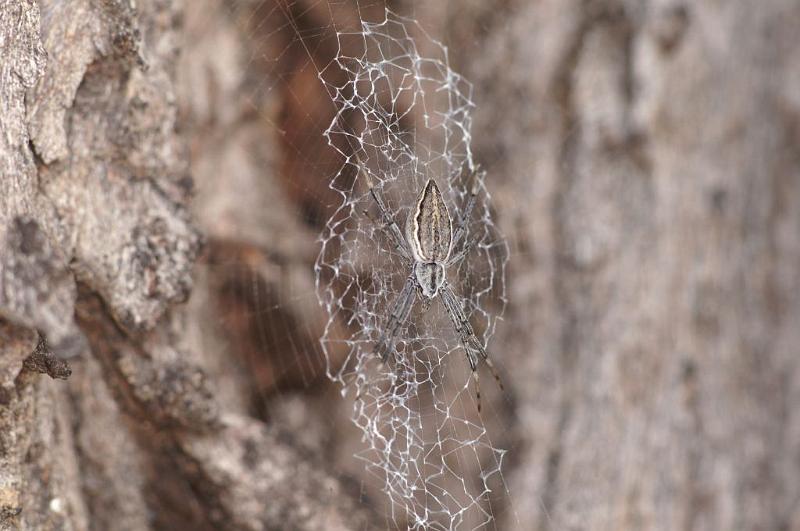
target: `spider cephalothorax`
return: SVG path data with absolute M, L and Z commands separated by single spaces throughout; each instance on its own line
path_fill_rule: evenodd
M 500 385 L 500 380 L 481 342 L 476 336 L 459 300 L 446 279 L 447 268 L 463 259 L 471 248 L 465 241 L 461 250 L 455 255 L 451 253 L 466 235 L 466 230 L 477 193 L 477 174 L 473 174 L 470 196 L 455 230 L 445 201 L 435 181 L 430 179 L 420 192 L 413 208 L 407 217 L 404 236 L 388 210 L 379 190 L 375 188 L 368 172 L 362 169 L 371 195 L 376 203 L 384 224 L 398 252 L 409 261 L 411 272 L 397 298 L 392 304 L 386 326 L 379 338 L 375 351 L 385 363 L 394 351 L 395 340 L 410 315 L 418 292 L 422 300 L 423 308 L 427 309 L 434 298 L 439 295 L 466 352 L 476 386 L 477 408 L 481 409 L 477 367 L 481 358 L 489 366 Z

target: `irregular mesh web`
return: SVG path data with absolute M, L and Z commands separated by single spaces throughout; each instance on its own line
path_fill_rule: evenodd
M 385 197 L 392 215 L 401 227 L 422 185 L 431 177 L 437 180 L 456 224 L 466 200 L 467 178 L 475 166 L 470 148 L 472 86 L 449 67 L 446 47 L 431 39 L 414 20 L 387 11 L 384 22 L 362 22 L 360 32 L 338 32 L 339 54 L 319 75 L 339 109 L 325 136 L 346 161 L 329 185 L 340 194 L 341 203 L 326 225 L 316 266 L 317 293 L 330 318 L 322 342 L 330 377 L 344 386 L 343 393 L 355 397 L 352 421 L 362 430 L 364 449 L 358 455 L 389 496 L 391 521 L 422 529 L 453 529 L 464 523 L 481 526 L 492 521 L 489 484 L 499 473 L 504 451 L 493 446 L 476 410 L 475 395 L 465 354 L 439 299 L 424 312 L 418 298 L 408 323 L 398 337 L 395 357 L 383 366 L 373 351 L 391 306 L 410 271 L 409 264 L 394 248 L 385 231 L 374 221 L 380 217 L 362 176 L 356 176 L 359 159 Z M 481 174 L 477 201 L 465 237 L 475 245 L 465 259 L 448 269 L 447 276 L 481 340 L 487 345 L 505 305 L 504 269 L 508 251 L 493 222 L 488 193 Z M 495 382 L 484 376 L 483 389 Z

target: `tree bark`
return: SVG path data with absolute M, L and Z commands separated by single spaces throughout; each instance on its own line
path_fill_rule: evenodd
M 316 237 L 335 199 L 324 180 L 341 164 L 322 136 L 335 111 L 316 75 L 336 51 L 332 30 L 381 16 L 382 6 L 304 2 L 198 0 L 189 2 L 102 0 L 4 0 L 0 19 L 0 529 L 378 529 L 406 524 L 381 520 L 381 493 L 351 487 L 370 483 L 355 454 L 361 447 L 346 404 L 327 381 L 316 341 L 327 321 L 313 295 Z M 800 530 L 800 60 L 796 48 L 800 9 L 794 0 L 760 2 L 583 0 L 394 3 L 448 45 L 453 67 L 476 85 L 475 148 L 510 248 L 507 313 L 489 349 L 506 382 L 506 395 L 486 388 L 483 419 L 496 445 L 511 449 L 490 507 L 500 529 Z
M 493 350 L 502 353 L 517 406 L 509 481 L 513 506 L 505 525 L 520 529 L 800 529 L 800 440 L 798 436 L 800 395 L 800 142 L 800 65 L 794 52 L 800 16 L 797 2 L 691 2 L 560 1 L 506 2 L 501 10 L 476 1 L 446 14 L 450 42 L 464 73 L 478 85 L 476 130 L 496 133 L 476 136 L 480 159 L 495 178 L 496 204 L 512 247 L 510 312 Z
M 216 392 L 208 371 L 224 364 L 226 351 L 204 352 L 192 348 L 187 323 L 198 320 L 188 307 L 173 307 L 188 297 L 202 238 L 187 209 L 192 192 L 187 142 L 202 135 L 178 131 L 178 83 L 179 45 L 190 29 L 182 23 L 185 5 L 154 0 L 141 2 L 76 0 L 71 2 L 8 0 L 0 10 L 1 76 L 0 155 L 3 165 L 0 195 L 0 510 L 0 529 L 349 529 L 371 522 L 373 517 L 316 458 L 301 451 L 291 435 L 256 419 Z M 219 25 L 217 38 L 237 39 L 237 27 Z M 229 71 L 239 67 L 218 54 L 211 56 Z M 68 379 L 67 383 L 44 380 L 37 373 Z M 274 139 L 260 149 L 277 152 Z M 185 121 L 194 125 L 196 114 L 188 115 Z M 187 113 L 197 113 L 199 108 L 186 105 Z M 189 53 L 187 61 L 203 57 Z

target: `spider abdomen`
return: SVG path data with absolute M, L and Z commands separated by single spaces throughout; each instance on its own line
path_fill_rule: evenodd
M 430 179 L 417 197 L 416 208 L 410 213 L 406 223 L 406 237 L 415 260 L 422 263 L 445 262 L 450 254 L 452 239 L 452 224 L 446 204 L 435 181 Z
M 424 297 L 431 298 L 436 296 L 445 279 L 445 267 L 440 263 L 434 262 L 420 263 L 415 264 L 414 271 L 417 282 Z

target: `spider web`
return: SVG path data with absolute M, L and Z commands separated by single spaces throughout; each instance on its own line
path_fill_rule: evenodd
M 465 258 L 447 270 L 447 276 L 478 336 L 491 356 L 489 341 L 504 310 L 507 249 L 494 224 L 484 174 L 477 169 L 471 149 L 472 85 L 449 67 L 447 48 L 432 38 L 413 20 L 387 10 L 381 22 L 361 21 L 360 30 L 337 32 L 338 52 L 334 60 L 318 72 L 338 111 L 324 135 L 346 162 L 329 182 L 341 200 L 322 233 L 315 271 L 318 298 L 329 316 L 321 342 L 329 377 L 343 386 L 343 395 L 354 398 L 352 420 L 362 433 L 363 451 L 356 454 L 389 498 L 389 518 L 396 524 L 421 529 L 454 529 L 462 526 L 481 527 L 493 522 L 489 484 L 500 477 L 504 450 L 494 447 L 477 411 L 474 389 L 465 353 L 438 298 L 426 310 L 418 299 L 408 322 L 397 337 L 396 353 L 385 366 L 373 352 L 390 310 L 411 269 L 388 236 L 358 166 L 362 166 L 385 197 L 392 217 L 401 227 L 420 189 L 429 178 L 436 178 L 456 225 L 467 201 L 470 175 L 477 170 L 478 197 L 466 228 L 465 240 L 473 246 Z M 484 387 L 493 382 L 484 377 Z

